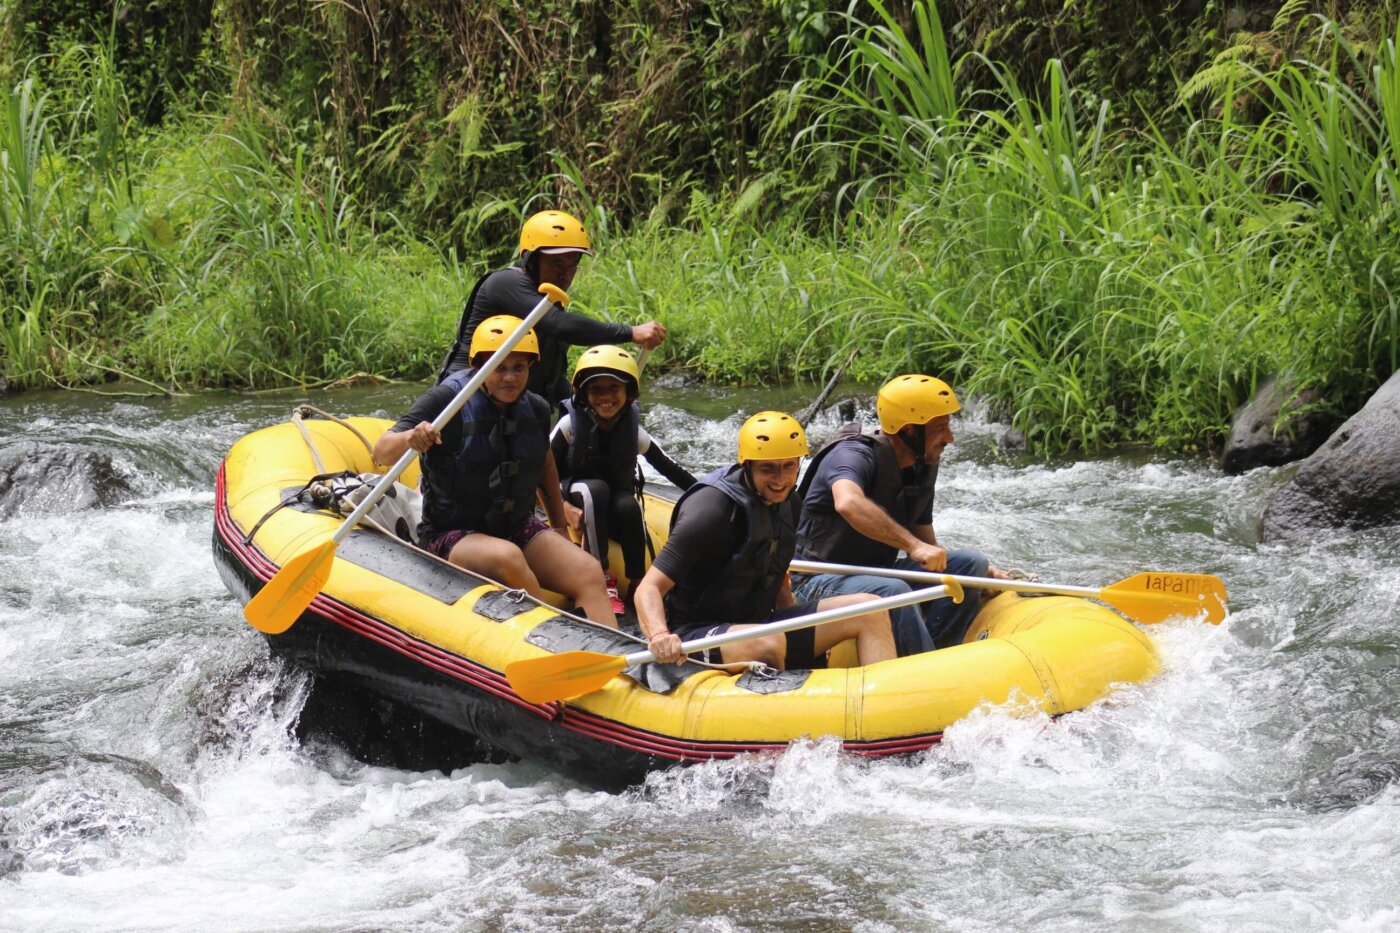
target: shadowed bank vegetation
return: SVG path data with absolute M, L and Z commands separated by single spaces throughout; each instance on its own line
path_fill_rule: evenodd
M 1396 211 L 1400 183 L 1400 82 L 1395 33 L 1370 6 L 1311 17 L 1308 3 L 1271 4 L 1228 33 L 1126 11 L 987 30 L 989 4 L 969 4 L 950 33 L 926 5 L 836 7 L 810 2 L 603 6 L 482 7 L 450 15 L 429 5 L 291 5 L 273 12 L 242 4 L 143 7 L 99 37 L 57 15 L 4 24 L 37 56 L 12 63 L 0 94 L 0 345 L 11 386 L 73 385 L 116 373 L 175 388 L 315 383 L 361 372 L 420 379 L 433 370 L 474 276 L 507 258 L 520 216 L 549 203 L 585 214 L 601 249 L 574 286 L 580 305 L 600 318 L 660 317 L 673 331 L 657 362 L 737 383 L 817 377 L 859 345 L 858 376 L 875 381 L 905 368 L 938 372 L 995 403 L 1044 450 L 1142 440 L 1177 449 L 1212 443 L 1260 377 L 1287 369 L 1346 411 L 1400 364 Z M 1090 39 L 1118 36 L 1116 58 L 1094 53 Z M 1134 44 L 1167 38 L 1173 52 L 1136 48 Z M 132 67 L 165 56 L 167 73 Z

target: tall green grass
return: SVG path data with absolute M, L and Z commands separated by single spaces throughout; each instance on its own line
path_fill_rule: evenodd
M 3 374 L 12 386 L 79 385 L 122 375 L 178 389 L 212 385 L 261 386 L 319 382 L 363 371 L 389 376 L 420 376 L 432 370 L 435 352 L 423 335 L 446 330 L 459 307 L 467 270 L 445 260 L 432 246 L 393 227 L 392 215 L 380 215 L 377 227 L 360 218 L 338 165 L 312 158 L 267 112 L 251 106 L 212 116 L 189 115 L 155 137 L 136 138 L 127 120 L 121 81 L 102 47 L 75 47 L 65 55 L 81 67 L 44 69 L 59 79 L 47 90 L 34 75 L 0 92 L 0 280 L 0 347 L 4 348 Z
M 850 144 L 854 158 L 875 151 L 890 183 L 862 193 L 871 229 L 831 245 L 853 255 L 899 253 L 900 283 L 894 290 L 871 283 L 862 299 L 832 302 L 820 326 L 880 344 L 887 362 L 936 370 L 996 402 L 1042 447 L 1091 446 L 1128 440 L 1180 447 L 1212 443 L 1221 436 L 1229 413 L 1266 373 L 1285 370 L 1327 390 L 1337 410 L 1347 410 L 1395 368 L 1397 331 L 1391 283 L 1400 246 L 1393 236 L 1394 210 L 1395 41 L 1370 66 L 1325 22 L 1319 35 L 1336 51 L 1324 66 L 1289 62 L 1223 89 L 1215 109 L 1175 140 L 1153 131 L 1112 135 L 1108 102 L 1086 103 L 1052 61 L 1040 100 L 1021 91 L 1005 68 L 981 62 L 1000 88 L 975 103 L 926 105 L 931 61 L 953 78 L 965 64 L 927 53 L 928 43 L 943 44 L 936 17 L 915 2 L 911 36 L 876 2 L 876 25 L 851 32 L 848 48 L 823 83 L 841 91 L 809 102 L 819 116 L 806 136 L 826 147 L 833 126 L 878 126 L 875 136 Z M 1251 94 L 1266 116 L 1250 123 L 1233 104 L 1236 94 Z M 939 142 L 916 151 L 906 143 L 912 138 Z M 895 225 L 901 233 L 894 244 L 880 224 Z
M 494 196 L 449 224 L 455 230 L 555 203 L 586 215 L 600 248 L 573 286 L 578 306 L 594 316 L 631 322 L 659 317 L 672 331 L 656 362 L 738 385 L 820 378 L 853 348 L 863 349 L 851 375 L 871 383 L 911 369 L 938 373 L 988 401 L 1045 452 L 1139 441 L 1184 451 L 1220 440 L 1231 412 L 1266 374 L 1288 371 L 1343 413 L 1400 365 L 1398 196 L 1400 192 L 1400 33 L 1368 57 L 1320 20 L 1321 60 L 1233 70 L 1204 96 L 1193 86 L 1191 119 L 1124 121 L 1109 102 L 1077 91 L 1055 61 L 1033 95 L 996 62 L 950 55 L 936 12 L 920 0 L 900 19 L 876 0 L 866 23 L 848 14 L 836 45 L 769 105 L 770 130 L 794 139 L 792 159 L 719 194 L 658 177 L 655 210 L 621 225 L 606 193 L 589 190 L 584 168 L 556 153 L 556 173 L 510 197 Z M 392 134 L 367 143 L 354 172 L 308 146 L 274 109 L 250 97 L 174 117 L 158 134 L 133 133 L 119 79 L 98 47 L 69 53 L 85 67 L 47 70 L 0 91 L 4 168 L 0 175 L 3 374 L 15 385 L 73 384 L 117 372 L 173 387 L 307 384 L 365 371 L 411 379 L 428 376 L 447 344 L 470 281 L 510 248 L 467 265 L 390 214 L 361 205 L 368 171 L 403 172 Z M 448 124 L 443 159 L 475 159 L 477 119 L 464 111 Z

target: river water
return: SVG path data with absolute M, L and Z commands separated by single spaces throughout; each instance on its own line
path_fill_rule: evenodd
M 1165 672 L 1057 722 L 1015 706 L 982 709 L 949 730 L 942 746 L 909 762 L 859 762 L 819 739 L 777 757 L 671 770 L 620 796 L 590 791 L 527 763 L 470 765 L 448 774 L 366 766 L 328 742 L 295 738 L 308 680 L 274 660 L 219 581 L 210 553 L 214 474 L 222 454 L 244 432 L 284 419 L 300 395 L 144 399 L 34 393 L 0 400 L 0 930 L 1011 930 L 1400 930 L 1400 529 L 1288 547 L 1259 545 L 1253 522 L 1286 469 L 1224 478 L 1208 464 L 1131 454 L 1045 465 L 998 455 L 992 425 L 963 421 L 942 473 L 936 523 L 944 540 L 983 547 L 999 564 L 1036 570 L 1047 581 L 1102 585 L 1147 568 L 1217 573 L 1227 581 L 1234 611 L 1221 627 L 1182 622 L 1152 627 Z M 645 420 L 672 453 L 698 470 L 727 459 L 742 405 L 801 407 L 806 397 L 655 390 Z M 399 413 L 417 386 L 313 394 L 312 403 L 340 414 Z M 831 413 L 814 425 L 814 436 L 835 429 Z

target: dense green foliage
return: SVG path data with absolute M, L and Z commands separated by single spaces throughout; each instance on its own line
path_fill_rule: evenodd
M 363 371 L 418 379 L 437 362 L 474 275 L 505 258 L 521 215 L 549 203 L 585 214 L 601 248 L 574 285 L 580 307 L 602 318 L 665 320 L 673 333 L 657 361 L 737 382 L 816 377 L 859 345 L 856 375 L 874 381 L 906 368 L 937 372 L 998 404 L 1043 450 L 1140 440 L 1180 449 L 1217 441 L 1231 411 L 1266 373 L 1289 370 L 1345 411 L 1399 365 L 1400 66 L 1383 5 L 1334 6 L 1320 19 L 1297 0 L 1217 11 L 1207 2 L 1155 16 L 1132 5 L 1028 14 L 1019 2 L 966 4 L 950 32 L 925 4 L 836 8 L 818 0 L 733 0 L 708 4 L 385 5 L 193 3 L 124 7 L 102 35 L 83 34 L 94 11 L 55 2 L 0 7 L 0 30 L 34 55 L 0 66 L 0 371 L 13 386 L 72 385 L 115 373 L 169 387 L 318 383 Z

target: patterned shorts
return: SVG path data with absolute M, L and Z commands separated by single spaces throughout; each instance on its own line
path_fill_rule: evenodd
M 452 549 L 464 538 L 471 534 L 486 533 L 475 530 L 454 529 L 437 534 L 425 542 L 424 549 L 448 561 Z M 536 536 L 550 530 L 550 525 L 535 516 L 530 516 L 515 533 L 505 538 L 523 550 Z

